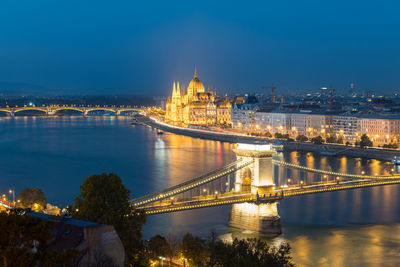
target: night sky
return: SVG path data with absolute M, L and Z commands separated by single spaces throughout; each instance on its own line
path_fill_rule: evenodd
M 36 88 L 37 93 L 94 94 L 127 94 L 166 95 L 170 93 L 173 80 L 179 80 L 187 85 L 193 75 L 194 65 L 197 65 L 199 77 L 206 85 L 227 93 L 261 92 L 261 86 L 273 83 L 278 87 L 278 92 L 302 92 L 329 85 L 346 92 L 353 81 L 359 91 L 366 89 L 389 93 L 400 88 L 400 3 L 396 1 L 288 1 L 244 1 L 240 3 L 216 1 L 123 1 L 1 0 L 0 5 L 0 92 L 22 83 Z

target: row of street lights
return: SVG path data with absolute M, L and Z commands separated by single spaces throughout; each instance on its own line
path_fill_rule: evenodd
M 16 204 L 15 197 L 15 190 L 11 189 L 10 189 L 8 193 L 11 194 L 12 198 L 12 201 L 14 208 Z M 7 201 L 8 199 L 6 195 L 7 194 L 3 194 L 1 198 L 1 199 L 3 202 L 3 203 Z M 18 203 L 20 203 L 20 200 L 17 200 Z

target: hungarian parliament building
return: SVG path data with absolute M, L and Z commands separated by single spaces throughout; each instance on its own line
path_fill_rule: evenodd
M 225 98 L 216 98 L 212 89 L 205 91 L 205 87 L 198 77 L 196 67 L 195 69 L 194 77 L 190 82 L 186 92 L 185 92 L 184 88 L 180 88 L 179 80 L 177 83 L 173 83 L 172 97 L 169 97 L 166 104 L 166 111 L 165 120 L 170 123 L 178 125 L 184 125 L 188 126 L 193 125 L 222 125 L 231 126 L 231 102 Z

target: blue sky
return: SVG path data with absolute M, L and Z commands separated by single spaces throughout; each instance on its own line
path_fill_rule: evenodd
M 162 95 L 169 94 L 173 79 L 188 84 L 193 74 L 194 65 L 197 65 L 199 76 L 206 86 L 211 86 L 222 92 L 236 93 L 243 92 L 261 92 L 261 86 L 275 83 L 280 92 L 315 90 L 322 86 L 332 86 L 340 90 L 347 90 L 352 81 L 359 90 L 367 89 L 389 93 L 400 88 L 400 3 L 396 1 L 247 1 L 240 3 L 216 1 L 120 1 L 2 0 L 0 4 L 0 82 L 36 84 L 47 88 L 38 90 L 69 94 L 139 94 Z

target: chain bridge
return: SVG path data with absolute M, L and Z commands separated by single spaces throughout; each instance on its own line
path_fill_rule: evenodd
M 388 175 L 374 175 L 343 173 L 311 168 L 274 159 L 272 157 L 275 152 L 270 144 L 258 145 L 240 144 L 234 150 L 237 160 L 218 169 L 169 188 L 132 200 L 131 203 L 136 209 L 143 210 L 149 215 L 232 204 L 245 203 L 261 204 L 266 203 L 273 203 L 283 199 L 302 195 L 353 189 L 394 184 L 400 183 L 400 174 L 392 173 Z M 283 167 L 301 172 L 314 174 L 317 178 L 312 181 L 303 180 L 298 177 L 292 179 L 285 177 L 285 181 L 280 185 L 275 185 L 273 175 L 275 167 L 281 168 Z
M 98 105 L 94 106 L 80 106 L 70 105 L 72 106 L 64 105 L 61 106 L 54 105 L 50 106 L 36 106 L 10 107 L 0 108 L 0 112 L 5 113 L 10 116 L 16 116 L 19 112 L 28 111 L 36 111 L 49 116 L 58 114 L 62 111 L 75 111 L 80 112 L 84 117 L 95 111 L 104 111 L 111 112 L 117 116 L 122 115 L 123 112 L 139 112 L 143 111 L 143 108 L 134 107 L 128 106 L 102 106 Z

